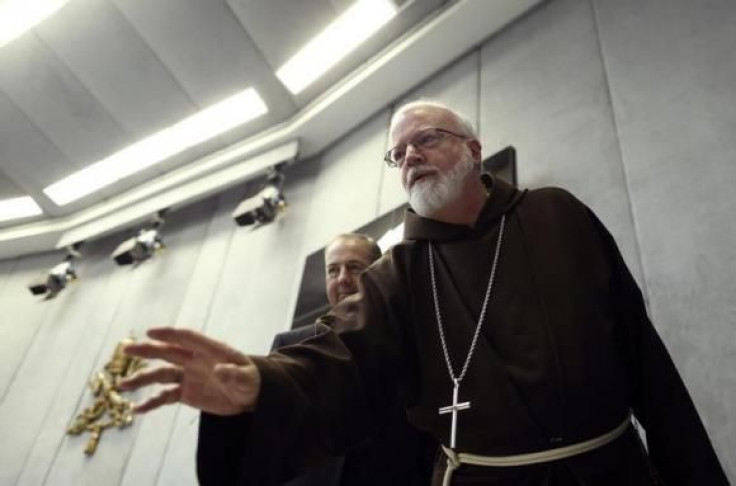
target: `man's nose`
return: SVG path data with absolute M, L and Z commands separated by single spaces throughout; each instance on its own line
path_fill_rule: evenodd
M 339 283 L 344 284 L 349 284 L 352 280 L 352 274 L 348 268 L 344 266 L 340 268 L 340 273 L 339 271 L 338 279 Z
M 423 155 L 420 149 L 418 149 L 412 142 L 406 146 L 404 160 L 404 164 L 413 165 L 423 160 Z

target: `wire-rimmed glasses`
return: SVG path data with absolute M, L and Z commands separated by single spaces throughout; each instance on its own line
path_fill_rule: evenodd
M 396 146 L 387 151 L 384 156 L 384 160 L 390 168 L 399 168 L 403 165 L 406 154 L 407 148 L 410 144 L 418 149 L 429 149 L 435 147 L 446 135 L 450 135 L 467 140 L 469 137 L 445 129 L 434 127 L 421 130 L 414 134 L 406 144 Z

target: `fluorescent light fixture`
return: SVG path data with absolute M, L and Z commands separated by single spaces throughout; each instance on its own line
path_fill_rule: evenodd
M 391 0 L 358 0 L 355 4 L 343 13 L 323 31 L 314 38 L 276 72 L 277 76 L 294 95 L 299 93 L 363 42 L 396 15 L 397 9 Z
M 53 202 L 60 206 L 67 204 L 109 185 L 132 174 L 159 163 L 172 156 L 268 112 L 268 108 L 256 91 L 251 87 L 204 110 L 152 135 L 45 188 L 44 191 Z
M 12 41 L 41 22 L 47 17 L 53 14 L 68 2 L 68 0 L 0 0 L 0 47 Z
M 0 200 L 0 221 L 5 221 L 39 215 L 43 213 L 41 209 L 33 199 L 27 196 L 9 199 Z

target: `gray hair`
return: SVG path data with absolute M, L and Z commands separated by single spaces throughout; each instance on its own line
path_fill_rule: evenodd
M 430 99 L 419 99 L 402 105 L 396 110 L 391 119 L 390 123 L 390 127 L 394 126 L 398 118 L 408 112 L 420 108 L 428 107 L 443 110 L 451 115 L 462 135 L 477 139 L 478 135 L 472 123 L 468 117 L 440 102 Z

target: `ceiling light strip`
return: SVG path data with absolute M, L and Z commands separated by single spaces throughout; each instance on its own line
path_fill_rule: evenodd
M 101 189 L 133 174 L 157 164 L 177 154 L 268 112 L 268 108 L 257 92 L 251 87 L 175 124 L 125 148 L 114 154 L 46 187 L 43 192 L 57 205 L 63 206 Z
M 29 195 L 22 197 L 0 200 L 0 221 L 6 221 L 40 215 L 44 212 L 42 210 L 38 205 Z
M 315 37 L 277 71 L 276 75 L 293 94 L 298 94 L 347 55 L 395 16 L 397 12 L 396 6 L 389 0 L 360 0 L 342 14 L 324 30 Z
M 17 38 L 56 12 L 68 2 L 68 0 L 5 0 L 0 2 L 0 47 L 4 46 Z

